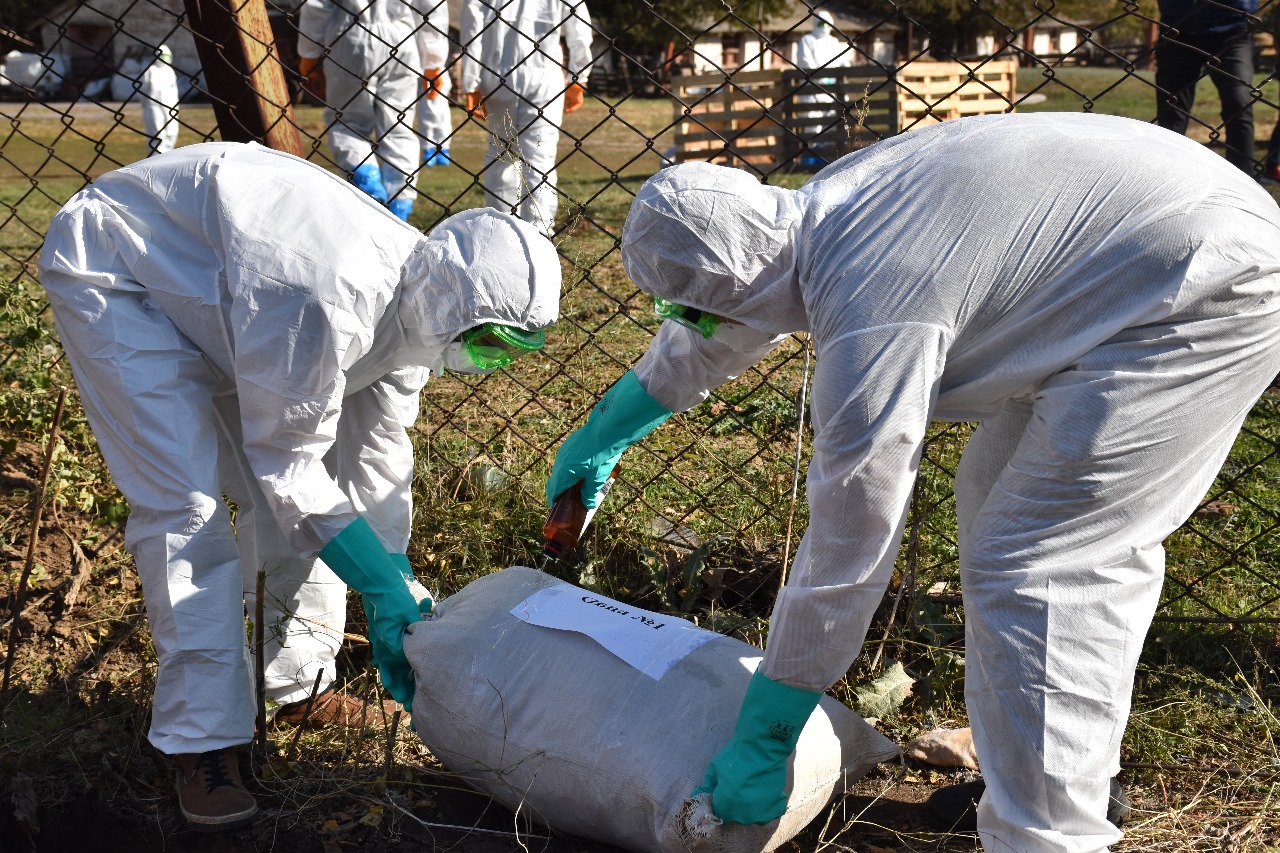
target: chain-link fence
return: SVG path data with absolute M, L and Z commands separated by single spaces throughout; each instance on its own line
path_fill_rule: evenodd
M 559 441 L 583 419 L 600 393 L 642 353 L 659 320 L 620 268 L 618 239 L 629 202 L 642 181 L 667 163 L 708 159 L 749 169 L 768 182 L 797 187 L 818 168 L 847 152 L 937 121 L 990 112 L 1053 110 L 1122 114 L 1183 130 L 1262 179 L 1271 166 L 1278 97 L 1275 0 L 1243 19 L 1229 0 L 1206 4 L 1212 38 L 1195 22 L 1163 23 L 1154 3 L 1089 0 L 1060 4 L 982 0 L 961 6 L 937 0 L 878 0 L 812 5 L 813 0 L 565 2 L 562 6 L 490 0 L 355 0 L 229 7 L 193 0 L 107 0 L 55 3 L 26 0 L 0 34 L 10 45 L 0 80 L 0 184 L 3 375 L 9 406 L 46 407 L 58 359 L 34 274 L 44 230 L 56 208 L 100 174 L 163 149 L 175 128 L 177 144 L 257 137 L 344 174 L 424 230 L 449 213 L 489 203 L 518 213 L 549 231 L 566 263 L 561 316 L 544 353 L 484 379 L 444 377 L 428 386 L 418 429 L 421 474 L 443 484 L 501 480 L 536 493 Z M 777 568 L 789 558 L 806 517 L 799 483 L 808 452 L 804 405 L 812 353 L 799 335 L 761 364 L 627 454 L 608 511 L 615 520 L 687 554 L 727 548 L 739 563 Z M 1169 579 L 1159 619 L 1280 622 L 1280 585 L 1272 568 L 1280 551 L 1280 433 L 1276 397 L 1264 397 L 1203 509 L 1170 541 Z M 945 604 L 958 593 L 950 478 L 968 427 L 939 427 L 929 442 L 912 505 L 900 584 Z M 678 607 L 693 583 L 713 583 L 689 571 L 670 603 Z M 435 552 L 427 541 L 415 557 L 430 567 Z M 551 20 L 532 9 L 559 8 Z

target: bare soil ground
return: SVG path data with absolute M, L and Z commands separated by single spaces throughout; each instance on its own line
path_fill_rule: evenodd
M 248 829 L 222 834 L 198 834 L 184 827 L 172 793 L 172 764 L 145 741 L 154 661 L 138 586 L 119 531 L 104 530 L 65 505 L 42 519 L 12 654 L 4 648 L 11 683 L 0 710 L 0 851 L 148 853 L 152 851 L 318 853 L 446 850 L 461 853 L 608 853 L 615 848 L 557 835 L 514 815 L 449 774 L 404 726 L 389 743 L 386 729 L 339 735 L 309 732 L 295 740 L 296 729 L 271 726 L 266 761 L 244 761 L 244 769 L 263 812 Z M 1276 778 L 1244 780 L 1230 767 L 1185 771 L 1136 767 L 1121 774 L 1135 807 L 1135 822 L 1117 850 L 1172 850 L 1274 851 L 1280 849 L 1280 819 L 1270 794 Z M 877 768 L 783 850 L 794 851 L 969 851 L 978 849 L 976 837 L 929 831 L 922 803 L 937 787 L 961 779 L 956 772 L 888 763 Z M 31 444 L 0 454 L 0 519 L 8 530 L 29 530 L 32 494 L 41 482 L 43 450 Z M 27 561 L 27 535 L 3 543 L 4 642 L 8 642 L 14 592 Z M 370 690 L 366 653 L 356 647 L 340 661 L 353 690 Z M 886 733 L 901 743 L 905 733 L 887 728 Z
M 263 811 L 252 827 L 227 833 L 198 833 L 185 828 L 172 795 L 172 764 L 145 741 L 153 661 L 138 582 L 124 548 L 122 531 L 95 527 L 87 515 L 46 502 L 35 546 L 28 559 L 29 536 L 7 542 L 3 552 L 5 642 L 21 574 L 30 565 L 10 666 L 10 689 L 3 699 L 4 738 L 0 742 L 0 850 L 57 853 L 90 849 L 105 853 L 276 851 L 282 853 L 449 850 L 464 853 L 539 850 L 551 853 L 606 853 L 616 848 L 557 835 L 527 823 L 449 775 L 402 725 L 388 757 L 385 729 L 352 738 L 306 732 L 294 745 L 295 728 L 271 727 L 266 763 L 245 755 L 242 767 Z M 919 777 L 904 781 L 900 768 L 886 766 L 875 773 L 791 846 L 792 850 L 813 849 L 851 820 L 859 824 L 856 849 L 875 850 L 878 836 L 889 846 L 899 834 L 925 832 L 920 804 L 936 786 Z M 29 530 L 33 496 L 42 481 L 44 448 L 22 444 L 0 457 L 0 510 L 11 529 Z M 344 656 L 355 690 L 368 685 L 359 648 Z

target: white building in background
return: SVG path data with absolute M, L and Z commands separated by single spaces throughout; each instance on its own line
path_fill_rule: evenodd
M 1068 64 L 1085 63 L 1092 57 L 1088 51 L 1076 52 L 1082 43 L 1082 25 L 1063 21 L 1045 20 L 1028 27 L 1018 34 L 1018 43 L 1024 51 L 1050 64 L 1064 62 Z M 1005 40 L 994 35 L 984 35 L 976 38 L 973 50 L 973 57 L 992 57 L 1005 48 Z
M 154 48 L 166 43 L 171 49 L 181 91 L 185 95 L 200 74 L 201 65 L 192 36 L 183 23 L 185 11 L 183 0 L 150 0 L 140 3 L 135 0 L 95 0 L 91 3 L 69 0 L 48 10 L 38 28 L 44 53 L 61 61 L 65 69 L 65 78 L 58 94 L 74 98 L 86 84 L 108 80 L 125 65 L 127 59 L 153 55 Z M 98 97 L 111 97 L 106 90 Z
M 796 1 L 785 14 L 746 24 L 737 18 L 706 21 L 702 32 L 677 61 L 690 73 L 697 74 L 796 67 L 799 40 L 812 31 L 813 15 L 809 3 Z M 888 66 L 896 64 L 896 41 L 900 28 L 895 24 L 876 21 L 856 14 L 838 5 L 817 4 L 832 15 L 835 36 L 849 41 L 850 49 L 840 64 L 850 66 L 877 63 Z
M 1079 35 L 1077 30 L 1073 28 L 1061 28 L 1051 32 L 1038 27 L 1033 35 L 1032 52 L 1037 55 L 1068 54 L 1079 44 Z

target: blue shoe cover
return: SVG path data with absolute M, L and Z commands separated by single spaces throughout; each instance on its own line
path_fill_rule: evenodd
M 446 166 L 451 164 L 451 160 L 448 155 L 448 149 L 441 148 L 434 151 L 427 166 Z
M 374 164 L 366 163 L 357 168 L 352 177 L 352 181 L 355 186 L 379 202 L 384 203 L 388 200 L 388 195 L 383 185 L 378 167 Z
M 390 202 L 389 207 L 390 211 L 400 219 L 407 223 L 415 201 L 408 199 L 398 199 Z

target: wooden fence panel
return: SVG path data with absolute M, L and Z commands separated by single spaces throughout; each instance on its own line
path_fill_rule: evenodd
M 756 71 L 731 74 L 696 75 L 677 78 L 673 83 L 677 112 L 676 161 L 698 160 L 734 165 L 744 164 L 763 165 L 775 159 L 783 128 L 772 110 L 778 99 L 779 76 L 777 71 Z
M 847 153 L 903 131 L 956 117 L 1008 111 L 1016 98 L 1016 60 L 995 60 L 971 67 L 957 62 L 914 62 L 895 70 L 873 65 L 826 69 L 816 72 L 788 69 L 687 76 L 672 80 L 676 103 L 676 161 L 702 160 L 731 165 L 750 165 L 763 170 L 792 166 L 810 167 L 830 162 Z

